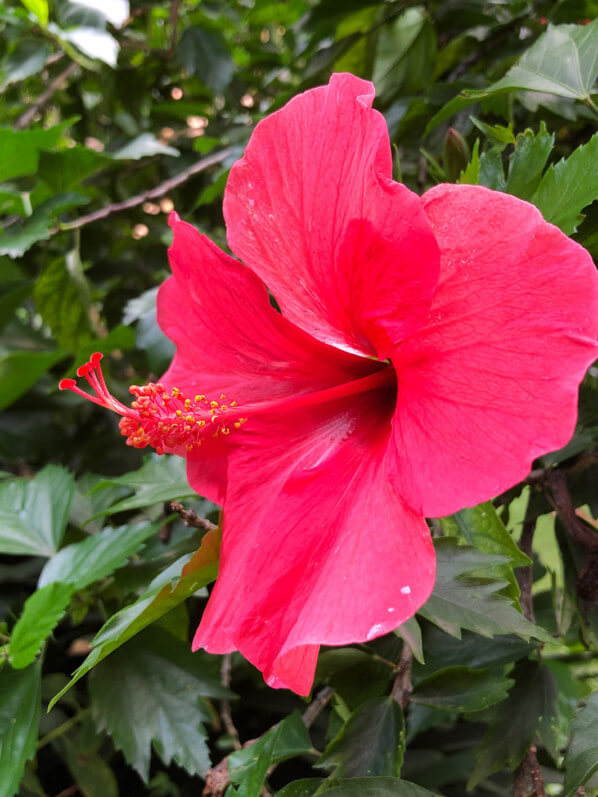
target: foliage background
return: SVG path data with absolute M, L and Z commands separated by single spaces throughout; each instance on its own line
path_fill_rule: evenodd
M 168 212 L 173 207 L 225 247 L 221 200 L 228 169 L 241 153 L 255 122 L 295 94 L 344 69 L 374 80 L 394 145 L 396 177 L 419 192 L 439 181 L 477 182 L 531 200 L 555 223 L 598 256 L 598 147 L 595 84 L 598 68 L 597 0 L 456 0 L 424 3 L 365 0 L 236 0 L 225 2 L 94 0 L 0 2 L 0 256 L 0 635 L 0 797 L 83 794 L 87 797 L 215 795 L 306 797 L 329 790 L 331 797 L 452 795 L 598 794 L 591 775 L 598 769 L 597 528 L 598 371 L 591 369 L 581 390 L 578 430 L 568 447 L 537 462 L 530 478 L 493 502 L 432 524 L 439 561 L 438 585 L 419 616 L 385 639 L 321 653 L 315 692 L 308 701 L 265 687 L 259 674 L 239 656 L 190 655 L 189 643 L 218 565 L 218 508 L 189 492 L 181 461 L 154 458 L 125 447 L 111 415 L 56 389 L 58 381 L 99 348 L 116 395 L 161 373 L 173 351 L 154 321 L 156 288 L 167 274 Z M 174 498 L 196 515 L 173 511 Z

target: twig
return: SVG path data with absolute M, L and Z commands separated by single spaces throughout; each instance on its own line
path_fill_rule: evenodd
M 411 676 L 413 661 L 413 655 L 411 650 L 407 644 L 403 643 L 401 654 L 397 667 L 397 672 L 390 696 L 398 703 L 400 707 L 404 710 L 408 707 L 412 690 L 412 685 Z
M 78 792 L 79 788 L 77 784 L 73 784 L 60 792 L 56 797 L 70 797 Z
M 105 218 L 115 213 L 134 208 L 141 205 L 147 201 L 161 197 L 186 182 L 194 176 L 225 160 L 232 153 L 232 148 L 227 148 L 217 153 L 212 154 L 198 161 L 190 167 L 152 189 L 141 193 L 121 202 L 110 204 L 91 213 L 80 217 L 74 221 L 61 224 L 53 231 L 78 229 L 88 224 Z
M 235 750 L 240 750 L 242 747 L 238 731 L 233 721 L 230 702 L 227 698 L 220 701 L 220 714 L 222 722 L 226 730 L 231 737 Z M 223 656 L 221 668 L 220 672 L 222 685 L 229 688 L 231 679 L 231 655 L 228 653 Z
M 534 612 L 532 591 L 533 583 L 532 564 L 516 568 L 516 577 L 521 591 L 520 600 L 521 609 L 526 619 L 535 624 L 535 616 Z M 519 549 L 527 556 L 532 559 L 533 552 L 532 548 L 534 535 L 536 526 L 536 518 L 526 517 L 523 524 L 522 533 L 519 542 Z M 528 509 L 526 514 L 529 514 L 529 503 Z
M 17 119 L 13 125 L 16 130 L 28 127 L 35 117 L 50 101 L 56 90 L 62 87 L 62 84 L 78 69 L 78 64 L 73 61 L 51 81 L 47 88 L 37 99 L 34 104 L 24 111 Z
M 179 4 L 178 0 L 171 0 L 170 13 L 170 19 L 169 19 L 171 31 L 170 48 L 170 56 L 174 55 L 176 45 L 178 24 Z
M 39 750 L 63 735 L 69 731 L 74 726 L 89 715 L 90 709 L 86 708 L 49 732 L 44 736 L 40 738 L 37 744 L 37 749 Z
M 327 686 L 320 690 L 303 714 L 302 718 L 306 728 L 310 728 L 321 712 L 330 701 L 333 695 L 334 691 L 331 687 Z
M 544 785 L 540 767 L 537 758 L 537 749 L 535 745 L 532 745 L 521 763 L 515 773 L 514 793 L 514 797 L 529 797 L 530 793 L 528 789 L 528 784 L 531 779 L 532 793 L 536 797 L 546 797 Z
M 561 464 L 557 466 L 551 466 L 532 470 L 523 481 L 524 484 L 535 486 L 537 485 L 542 486 L 554 471 L 573 473 L 579 472 L 598 463 L 598 451 L 586 451 L 573 459 L 567 464 Z
M 178 501 L 170 501 L 170 507 L 173 511 L 178 513 L 186 526 L 196 528 L 203 530 L 214 530 L 218 528 L 217 526 L 206 519 L 199 517 L 195 511 L 187 509 Z

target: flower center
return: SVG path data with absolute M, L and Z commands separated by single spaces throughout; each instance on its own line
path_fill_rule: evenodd
M 74 379 L 63 379 L 59 386 L 61 390 L 67 389 L 122 416 L 118 426 L 126 439 L 127 444 L 136 448 L 153 447 L 159 453 L 187 453 L 199 448 L 204 439 L 230 435 L 231 429 L 239 429 L 248 419 L 237 415 L 235 400 L 227 403 L 224 393 L 216 400 L 197 394 L 192 400 L 176 387 L 168 389 L 160 383 L 149 383 L 142 386 L 132 385 L 128 390 L 136 397 L 129 408 L 121 403 L 107 389 L 100 365 L 102 353 L 94 353 L 88 362 L 77 369 L 77 377 L 85 377 L 96 395 L 89 394 L 78 387 Z

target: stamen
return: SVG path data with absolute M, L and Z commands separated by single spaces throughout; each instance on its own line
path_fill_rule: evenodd
M 161 383 L 149 383 L 142 386 L 132 385 L 128 391 L 136 397 L 130 408 L 125 406 L 108 391 L 100 365 L 102 353 L 93 353 L 89 361 L 77 369 L 77 376 L 85 378 L 96 395 L 88 393 L 77 386 L 75 379 L 62 379 L 58 387 L 62 390 L 67 389 L 94 403 L 122 415 L 119 425 L 121 432 L 127 439 L 127 444 L 140 449 L 151 445 L 160 455 L 166 452 L 184 454 L 200 448 L 205 437 L 218 437 L 220 432 L 226 437 L 230 432 L 230 424 L 237 430 L 247 419 L 230 417 L 230 411 L 226 405 L 219 405 L 219 401 L 207 399 L 203 394 L 196 395 L 194 400 L 187 397 L 178 387 L 172 387 L 168 393 Z

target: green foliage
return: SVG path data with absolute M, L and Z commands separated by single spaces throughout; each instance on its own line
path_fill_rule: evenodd
M 483 797 L 514 793 L 514 773 L 534 745 L 548 795 L 559 797 L 596 791 L 598 755 L 595 737 L 598 621 L 593 560 L 571 529 L 595 533 L 598 381 L 592 369 L 582 384 L 578 427 L 568 447 L 534 463 L 535 478 L 490 502 L 432 521 L 438 558 L 438 581 L 427 604 L 392 634 L 370 642 L 320 651 L 314 692 L 307 700 L 265 687 L 259 673 L 239 655 L 191 654 L 190 641 L 219 568 L 218 508 L 189 488 L 183 459 L 153 456 L 125 446 L 116 419 L 56 387 L 95 351 L 103 351 L 106 377 L 116 398 L 128 402 L 128 385 L 161 378 L 175 350 L 156 322 L 157 287 L 167 276 L 168 214 L 172 207 L 222 246 L 226 241 L 221 202 L 228 175 L 256 123 L 300 91 L 324 83 L 332 71 L 350 71 L 376 83 L 376 105 L 390 128 L 395 177 L 420 194 L 439 181 L 483 185 L 530 201 L 552 222 L 598 257 L 597 150 L 598 7 L 595 0 L 395 3 L 378 0 L 234 0 L 229 3 L 10 0 L 0 3 L 0 678 L 0 797 L 58 794 L 76 790 L 87 797 L 174 797 L 211 791 L 231 796 L 330 797 Z M 564 478 L 571 505 L 558 505 L 543 469 L 548 466 Z M 167 504 L 175 498 L 210 522 L 188 526 Z M 534 543 L 518 547 L 535 523 Z

